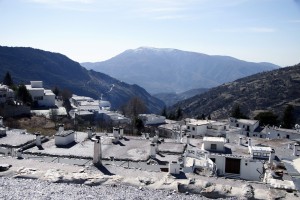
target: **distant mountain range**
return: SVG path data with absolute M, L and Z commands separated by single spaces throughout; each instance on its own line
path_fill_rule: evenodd
M 195 89 L 189 90 L 185 92 L 181 93 L 161 93 L 153 95 L 154 96 L 159 99 L 165 102 L 166 106 L 168 107 L 173 105 L 180 101 L 188 99 L 191 97 L 195 96 L 195 95 L 203 93 L 209 90 L 210 89 L 202 88 L 198 88 L 200 89 Z
M 299 124 L 300 118 L 300 64 L 294 66 L 282 68 L 268 72 L 260 73 L 247 77 L 213 88 L 206 92 L 175 104 L 169 111 L 174 112 L 180 107 L 183 111 L 184 115 L 191 117 L 201 116 L 203 114 L 207 116 L 210 114 L 212 118 L 226 118 L 229 116 L 233 106 L 239 104 L 243 113 L 251 117 L 255 116 L 256 113 L 260 111 L 272 111 L 281 116 L 287 105 L 293 105 L 295 109 L 295 115 Z
M 161 111 L 165 104 L 160 100 L 152 96 L 144 89 L 135 84 L 131 85 L 111 77 L 102 73 L 91 70 L 87 70 L 78 63 L 73 61 L 62 54 L 49 52 L 32 48 L 16 47 L 6 47 L 0 46 L 0 79 L 3 78 L 6 72 L 10 72 L 14 82 L 28 84 L 32 80 L 39 80 L 43 81 L 45 87 L 50 88 L 57 86 L 61 89 L 69 89 L 73 94 L 88 96 L 98 99 L 102 96 L 111 102 L 114 109 L 118 108 L 124 104 L 132 98 L 136 96 L 142 99 L 146 104 L 149 111 L 156 113 Z
M 239 78 L 248 76 L 259 72 L 268 71 L 279 68 L 279 66 L 269 63 L 256 63 L 239 60 L 232 57 L 224 56 L 212 56 L 199 53 L 183 51 L 175 49 L 165 49 L 141 47 L 141 48 L 126 51 L 106 61 L 94 63 L 81 63 L 81 65 L 87 68 L 107 74 L 120 80 L 133 84 L 137 84 L 143 87 L 152 94 L 161 93 L 179 93 L 196 88 L 209 88 L 217 86 L 227 82 L 233 81 Z

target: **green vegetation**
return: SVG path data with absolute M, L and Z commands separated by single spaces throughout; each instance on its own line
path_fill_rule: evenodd
M 233 117 L 239 119 L 249 119 L 247 116 L 242 113 L 239 105 L 238 104 L 234 106 L 231 112 L 231 117 Z
M 4 77 L 3 82 L 3 84 L 9 86 L 9 87 L 13 87 L 14 84 L 11 76 L 9 72 L 7 72 Z
M 275 115 L 272 111 L 268 111 L 266 112 L 262 112 L 258 114 L 254 117 L 255 120 L 259 120 L 260 124 L 260 126 L 269 125 L 273 126 L 273 125 L 277 126 L 279 124 L 278 117 L 279 116 Z
M 287 128 L 289 129 L 293 128 L 295 124 L 294 111 L 294 107 L 292 105 L 288 105 L 285 110 L 283 115 L 282 122 L 282 126 L 283 128 Z
M 30 105 L 32 105 L 33 101 L 33 100 L 29 92 L 24 84 L 22 84 L 17 88 L 16 95 L 17 99 L 21 101 L 25 104 Z

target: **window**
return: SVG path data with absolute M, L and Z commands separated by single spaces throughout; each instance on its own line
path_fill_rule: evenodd
M 34 97 L 34 100 L 43 100 L 43 96 L 36 96 L 38 97 Z
M 217 149 L 217 145 L 215 144 L 211 144 L 211 150 L 216 150 Z
M 291 137 L 288 135 L 286 135 L 286 138 L 289 139 Z
M 192 127 L 192 130 L 195 131 L 195 127 Z
M 236 127 L 239 127 L 239 124 L 236 124 Z
M 190 129 L 190 126 L 187 126 L 187 129 Z

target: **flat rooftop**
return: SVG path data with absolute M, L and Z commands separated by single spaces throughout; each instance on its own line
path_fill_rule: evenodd
M 237 119 L 238 122 L 241 123 L 249 125 L 253 125 L 259 122 L 257 121 L 259 120 L 255 120 L 243 119 Z
M 32 134 L 28 133 L 24 130 L 17 129 L 13 129 L 6 132 L 7 135 L 5 137 L 1 137 L 0 140 L 0 146 L 5 147 L 10 147 L 17 148 L 22 146 L 26 144 L 35 140 L 36 136 Z

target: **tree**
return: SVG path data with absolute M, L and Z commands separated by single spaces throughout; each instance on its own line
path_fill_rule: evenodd
M 33 100 L 29 92 L 24 84 L 21 84 L 17 89 L 16 93 L 17 99 L 22 101 L 25 104 L 31 105 L 33 101 Z
M 244 119 L 248 119 L 248 117 L 241 112 L 240 107 L 238 104 L 234 106 L 231 113 L 231 117 L 237 118 L 238 119 L 242 119 L 240 118 Z
M 57 97 L 60 93 L 60 91 L 56 85 L 53 90 L 53 92 Z
M 8 86 L 11 87 L 14 85 L 13 82 L 13 81 L 9 72 L 8 71 L 4 77 L 3 82 L 3 84 Z
M 138 131 L 139 135 L 141 132 L 144 128 L 144 124 L 142 120 L 138 118 L 135 118 L 134 122 L 135 126 L 135 127 Z
M 295 122 L 294 113 L 294 107 L 292 105 L 288 105 L 285 110 L 283 116 L 282 120 L 282 124 L 283 128 L 287 128 L 290 129 L 294 126 Z
M 161 113 L 161 115 L 167 117 L 167 111 L 166 107 L 164 107 Z
M 260 124 L 260 126 L 267 125 L 272 125 L 270 126 L 277 125 L 278 125 L 278 116 L 273 113 L 274 112 L 268 111 L 266 112 L 262 112 L 258 114 L 254 117 L 255 120 L 259 120 Z
M 180 106 L 177 110 L 176 115 L 176 120 L 180 120 L 181 119 L 183 115 L 181 107 Z
M 146 112 L 147 110 L 145 103 L 138 97 L 133 97 L 133 98 L 129 100 L 125 107 L 125 113 L 133 119 L 138 117 L 138 115 Z

